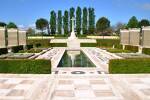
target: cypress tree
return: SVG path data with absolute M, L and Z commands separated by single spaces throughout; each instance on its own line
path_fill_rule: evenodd
M 89 34 L 94 34 L 95 28 L 95 15 L 94 8 L 90 8 L 88 9 L 89 11 L 89 26 L 88 31 L 89 29 Z
M 77 7 L 76 16 L 76 26 L 77 34 L 80 34 L 81 30 L 81 13 L 82 15 L 81 8 L 79 7 Z
M 87 34 L 87 18 L 88 14 L 86 6 L 83 10 L 83 15 L 82 22 L 83 20 L 82 25 L 83 34 Z
M 138 28 L 138 21 L 136 17 L 134 16 L 132 17 L 131 17 L 127 25 L 128 28 Z
M 51 33 L 51 34 L 55 34 L 56 32 L 56 15 L 55 11 L 51 11 L 50 23 Z
M 64 30 L 64 34 L 67 35 L 68 35 L 69 32 L 68 27 L 68 21 L 69 17 L 68 19 L 69 15 L 68 17 L 68 11 L 65 11 L 64 13 L 63 22 L 64 26 L 63 24 Z
M 75 16 L 74 14 L 75 10 L 72 6 L 72 8 L 70 8 L 70 32 L 72 32 L 72 19 L 71 21 L 72 17 L 76 17 Z
M 58 33 L 61 34 L 62 34 L 62 11 L 60 9 L 58 12 L 58 22 L 57 20 L 58 24 Z

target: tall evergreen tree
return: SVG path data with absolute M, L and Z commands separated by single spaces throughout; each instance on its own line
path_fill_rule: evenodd
M 62 34 L 62 13 L 60 9 L 58 12 L 58 22 L 57 20 L 58 24 L 58 33 L 61 34 Z
M 89 11 L 89 26 L 88 31 L 89 29 L 89 34 L 94 34 L 95 28 L 95 15 L 94 8 L 90 8 L 88 9 Z
M 81 30 L 81 16 L 82 12 L 80 7 L 77 7 L 76 14 L 76 26 L 77 34 L 80 34 Z
M 56 15 L 55 11 L 51 11 L 50 23 L 51 33 L 51 34 L 55 34 L 56 32 Z
M 68 22 L 69 24 L 68 20 L 69 18 L 68 11 L 65 11 L 64 13 L 63 22 L 64 26 L 63 24 L 64 30 L 64 34 L 67 35 L 68 35 L 69 31 L 68 26 L 69 25 Z
M 87 20 L 88 12 L 86 6 L 83 10 L 83 15 L 82 22 L 83 20 L 82 25 L 83 34 L 87 34 Z
M 138 28 L 138 21 L 136 17 L 135 16 L 131 17 L 131 18 L 128 23 L 127 26 L 129 28 Z
M 72 6 L 72 8 L 70 8 L 70 13 L 69 11 L 70 15 L 70 32 L 72 32 L 72 23 L 71 19 L 76 16 L 74 14 L 75 10 Z

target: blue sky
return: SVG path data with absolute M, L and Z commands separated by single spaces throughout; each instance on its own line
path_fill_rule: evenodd
M 101 17 L 104 16 L 111 20 L 111 24 L 113 25 L 118 22 L 127 22 L 132 15 L 136 16 L 139 20 L 143 18 L 146 18 L 150 20 L 150 0 L 0 0 L 0 21 L 8 22 L 11 21 L 15 22 L 17 25 L 22 26 L 33 26 L 37 18 L 43 17 L 49 20 L 50 15 L 50 11 L 53 10 L 58 11 L 59 9 L 63 11 L 70 8 L 71 7 L 75 7 L 79 6 L 83 8 L 84 7 L 91 7 L 95 8 L 96 20 Z

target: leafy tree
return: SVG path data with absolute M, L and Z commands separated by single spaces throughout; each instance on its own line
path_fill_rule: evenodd
M 55 34 L 56 32 L 56 15 L 55 11 L 51 11 L 50 23 L 51 33 L 51 34 Z
M 58 12 L 58 33 L 61 34 L 62 34 L 62 13 L 60 9 Z
M 31 35 L 29 36 L 34 35 L 35 35 L 35 30 L 31 28 L 28 28 L 27 33 L 27 35 Z
M 110 22 L 107 18 L 103 17 L 101 18 L 97 21 L 96 26 L 97 32 L 101 32 L 102 34 L 103 35 L 104 35 L 106 30 L 109 28 L 110 28 Z
M 138 28 L 138 21 L 136 17 L 134 15 L 133 18 L 132 16 L 130 20 L 129 18 L 129 21 L 127 25 L 128 28 Z
M 83 15 L 82 22 L 83 20 L 82 26 L 83 34 L 87 34 L 87 20 L 88 12 L 86 6 L 83 10 Z
M 89 11 L 89 28 L 88 29 L 90 34 L 94 34 L 95 28 L 95 15 L 94 8 L 90 8 L 88 9 Z
M 4 27 L 8 25 L 7 24 L 3 22 L 0 22 L 0 27 Z
M 115 27 L 116 32 L 119 36 L 120 32 L 120 29 L 126 29 L 127 28 L 126 24 L 122 23 L 123 22 L 118 22 Z
M 38 19 L 37 19 L 36 23 L 34 24 L 36 24 L 36 28 L 42 31 L 42 33 L 41 33 L 43 37 L 44 31 L 45 30 L 46 30 L 48 25 L 48 21 L 46 19 L 42 18 Z
M 12 22 L 10 22 L 7 26 L 7 28 L 18 28 L 16 24 Z
M 139 27 L 141 28 L 143 26 L 150 26 L 150 24 L 149 20 L 145 19 L 142 19 L 139 23 Z
M 69 31 L 68 26 L 69 25 L 68 22 L 69 24 L 68 20 L 69 18 L 68 11 L 65 11 L 64 14 L 63 20 L 64 26 L 63 24 L 64 30 L 64 34 L 67 35 L 68 35 Z
M 77 7 L 76 16 L 76 26 L 77 34 L 80 34 L 81 30 L 81 16 L 82 12 L 80 7 Z
M 71 19 L 76 16 L 74 14 L 75 10 L 72 6 L 72 8 L 70 8 L 70 32 L 72 32 L 72 23 Z

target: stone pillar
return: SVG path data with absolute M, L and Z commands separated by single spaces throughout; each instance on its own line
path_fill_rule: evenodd
M 6 37 L 5 28 L 4 27 L 0 27 L 0 48 L 6 48 Z

